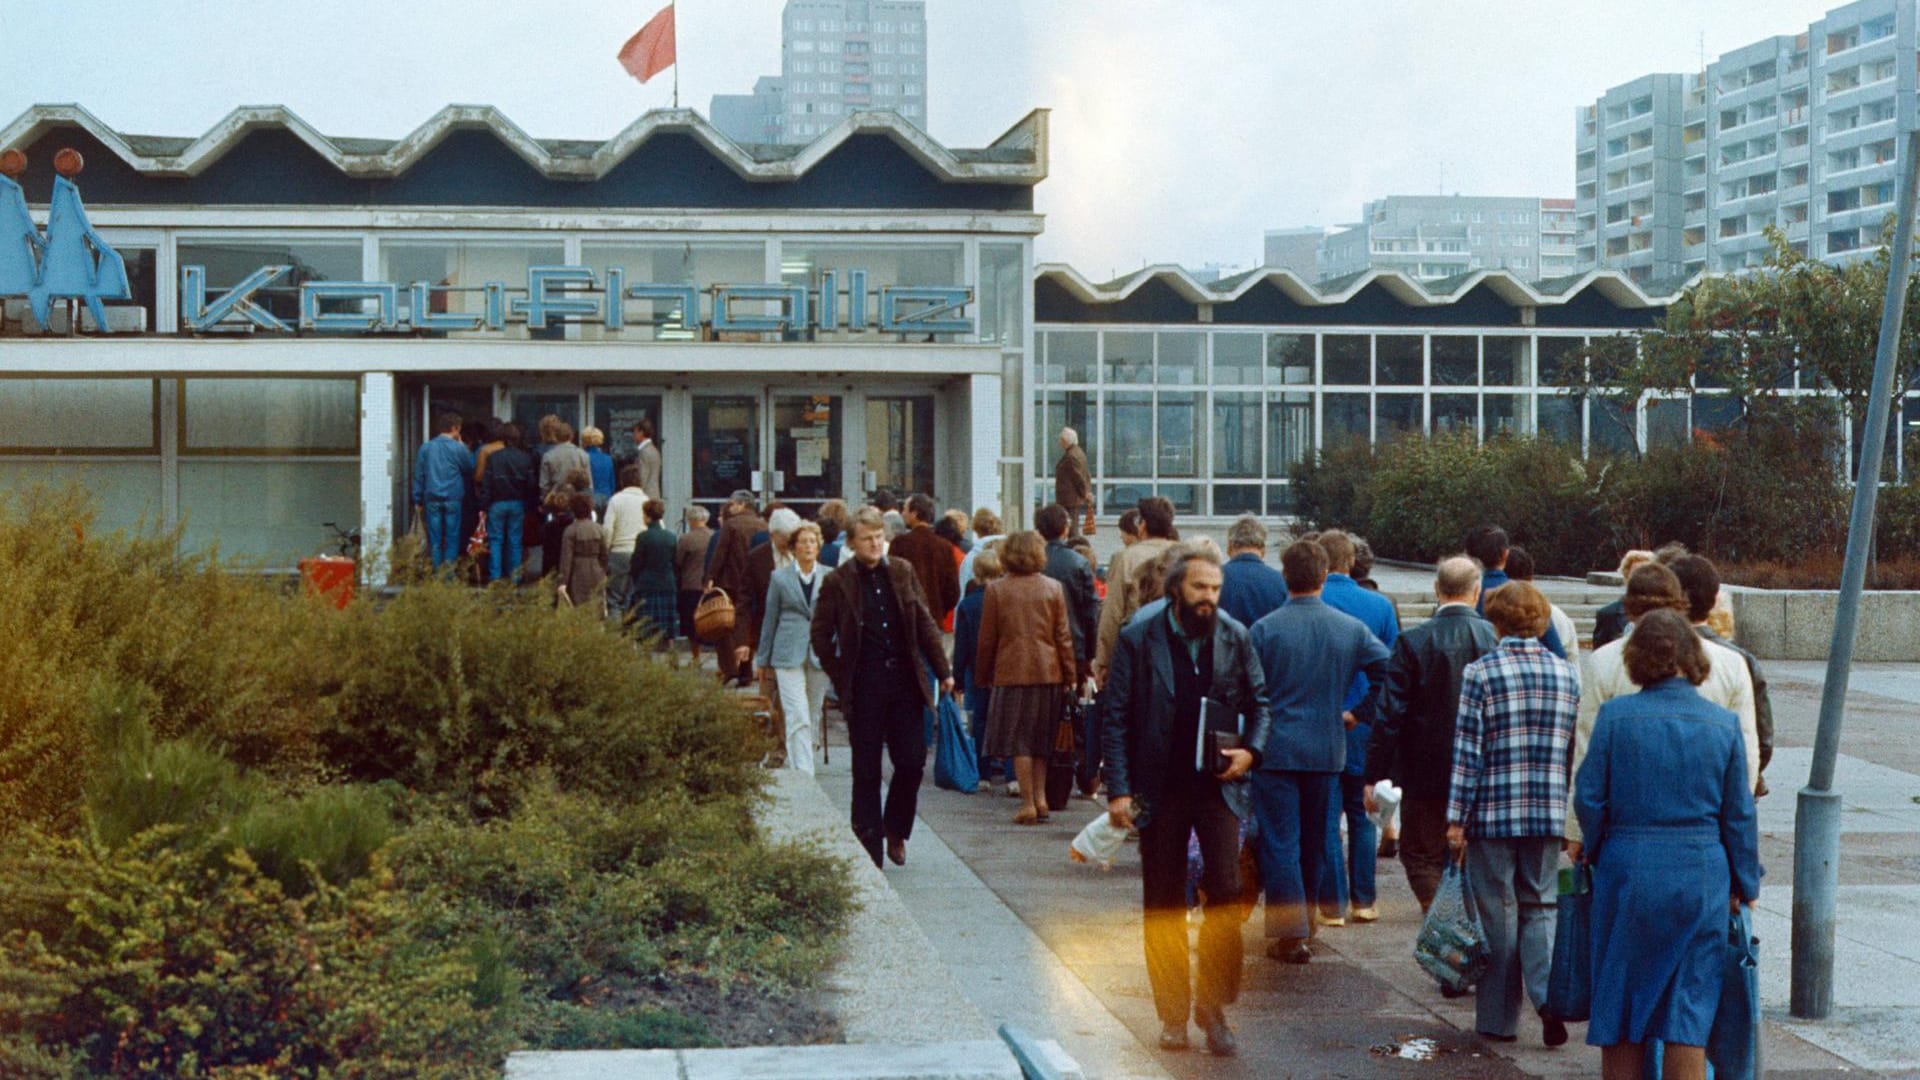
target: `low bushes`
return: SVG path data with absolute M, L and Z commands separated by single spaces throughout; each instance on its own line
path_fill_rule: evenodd
M 0 631 L 9 642 L 9 691 L 0 695 L 0 1076 L 484 1076 L 515 1046 L 650 1046 L 834 1036 L 799 997 L 827 960 L 852 904 L 844 866 L 809 846 L 769 843 L 752 820 L 762 794 L 760 733 L 711 681 L 648 659 L 593 620 L 511 592 L 423 582 L 381 608 L 362 600 L 340 613 L 180 553 L 171 538 L 94 537 L 71 500 L 18 501 L 0 513 Z M 780 1017 L 780 1028 L 738 1019 Z
M 1370 449 L 1358 443 L 1335 448 L 1296 474 L 1301 516 L 1314 527 L 1346 526 L 1366 536 L 1381 556 L 1431 560 L 1459 550 L 1467 529 L 1482 523 L 1498 523 L 1533 555 L 1539 572 L 1581 575 L 1594 567 L 1611 567 L 1626 549 L 1676 541 L 1726 563 L 1793 562 L 1839 549 L 1849 496 L 1833 467 L 1839 456 L 1830 420 L 1789 416 L 1677 447 L 1655 449 L 1640 457 L 1581 458 L 1574 450 L 1550 440 L 1497 437 L 1478 445 L 1471 435 L 1404 438 Z M 1885 497 L 1880 527 L 1884 554 L 1920 553 L 1920 494 L 1894 489 Z

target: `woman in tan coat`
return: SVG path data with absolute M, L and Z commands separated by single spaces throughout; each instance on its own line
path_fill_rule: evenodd
M 1013 758 L 1023 804 L 1013 823 L 1027 826 L 1047 819 L 1051 810 L 1045 803 L 1045 764 L 1067 696 L 1073 691 L 1077 673 L 1064 592 L 1059 583 L 1044 575 L 1047 547 L 1037 532 L 1027 531 L 1012 535 L 998 548 L 1006 576 L 986 586 L 976 664 L 978 684 L 992 688 L 986 739 L 986 755 Z

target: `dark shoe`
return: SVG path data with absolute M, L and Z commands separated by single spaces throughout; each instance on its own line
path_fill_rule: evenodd
M 1196 1009 L 1195 1019 L 1205 1033 L 1208 1052 L 1216 1057 L 1232 1057 L 1237 1055 L 1237 1041 L 1220 1008 L 1216 1007 L 1208 1009 Z
M 1378 857 L 1382 859 L 1391 859 L 1397 857 L 1398 851 L 1398 845 L 1397 838 L 1388 838 L 1381 842 L 1378 852 Z
M 1266 950 L 1266 955 L 1270 958 L 1289 964 L 1306 964 L 1311 962 L 1312 952 L 1305 940 L 1296 938 L 1282 938 L 1271 941 Z
M 1569 1040 L 1569 1032 L 1564 1022 L 1542 1010 L 1540 1014 L 1542 1023 L 1544 1045 L 1548 1047 L 1558 1047 L 1563 1045 Z
M 1443 998 L 1452 999 L 1457 999 L 1469 996 L 1474 992 L 1471 988 L 1457 990 L 1449 986 L 1441 985 L 1440 988 Z
M 1163 1024 L 1158 1040 L 1158 1045 L 1162 1050 L 1171 1051 L 1186 1051 L 1190 1045 L 1187 1030 L 1187 1026 L 1184 1021 L 1177 1024 Z
M 1484 1032 L 1475 1032 L 1482 1039 L 1490 1042 L 1499 1043 L 1512 1043 L 1517 1041 L 1517 1035 L 1501 1035 Z
M 887 841 L 887 856 L 896 866 L 903 866 L 906 861 L 906 843 L 903 839 L 893 838 Z

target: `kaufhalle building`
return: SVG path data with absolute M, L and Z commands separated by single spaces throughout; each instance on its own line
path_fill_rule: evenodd
M 931 492 L 942 505 L 995 508 L 1017 523 L 1050 496 L 1055 432 L 1069 423 L 1083 434 L 1106 516 L 1155 491 L 1201 519 L 1289 511 L 1289 471 L 1317 448 L 1354 434 L 1380 439 L 1403 430 L 1548 431 L 1584 444 L 1657 441 L 1673 410 L 1612 413 L 1554 391 L 1542 377 L 1591 337 L 1650 325 L 1668 302 L 1607 271 L 1535 286 L 1492 272 L 1421 285 L 1390 272 L 1313 286 L 1279 270 L 1206 284 L 1167 267 L 1096 285 L 1066 266 L 1034 266 L 1035 191 L 1048 172 L 1048 113 L 1038 109 L 984 148 L 947 148 L 889 112 L 856 113 L 805 147 L 738 146 L 689 109 L 651 111 L 608 141 L 535 139 L 492 108 L 448 107 L 402 140 L 330 137 L 283 108 L 240 108 L 202 135 L 156 136 L 117 132 L 75 105 L 33 107 L 0 131 L 17 177 L 0 181 L 0 243 L 22 246 L 0 288 L 0 490 L 52 485 L 88 491 L 102 526 L 181 526 L 188 544 L 279 567 L 330 546 L 329 521 L 379 537 L 406 529 L 413 455 L 439 412 L 514 419 L 530 431 L 547 414 L 605 430 L 615 456 L 631 450 L 631 425 L 646 417 L 658 428 L 670 519 L 747 487 L 808 513 L 829 497 L 858 502 L 880 487 Z M 103 328 L 71 285 L 36 319 L 21 277 L 58 269 L 55 251 L 117 252 L 126 294 L 106 296 Z M 85 159 L 70 188 L 55 169 L 66 148 Z

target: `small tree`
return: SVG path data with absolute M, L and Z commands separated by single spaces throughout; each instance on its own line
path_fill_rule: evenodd
M 1776 226 L 1765 230 L 1770 246 L 1764 263 L 1750 272 L 1701 278 L 1670 306 L 1660 326 L 1642 332 L 1599 340 L 1583 351 L 1585 363 L 1544 375 L 1587 396 L 1609 396 L 1637 401 L 1645 392 L 1684 393 L 1696 389 L 1722 390 L 1739 405 L 1743 425 L 1779 419 L 1802 423 L 1804 410 L 1783 392 L 1798 366 L 1802 385 L 1816 385 L 1838 393 L 1857 432 L 1866 412 L 1889 265 L 1891 220 L 1873 257 L 1841 265 L 1815 260 L 1794 249 Z M 1907 314 L 1897 355 L 1898 386 L 1911 388 L 1920 369 L 1920 277 L 1916 277 L 1906 292 Z

